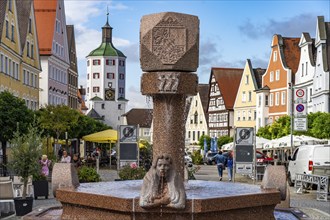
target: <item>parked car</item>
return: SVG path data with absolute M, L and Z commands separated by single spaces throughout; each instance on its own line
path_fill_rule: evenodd
M 186 153 L 185 154 L 184 158 L 185 160 L 185 165 L 189 166 L 187 167 L 192 167 L 193 165 L 191 156 Z
M 216 163 L 214 156 L 218 153 L 216 152 L 208 152 L 204 158 L 203 164 L 204 163 L 206 165 L 215 165 Z
M 269 157 L 261 152 L 260 151 L 256 151 L 256 157 L 257 161 L 256 161 L 258 165 L 268 164 L 272 164 L 274 161 L 274 159 L 270 157 Z
M 295 177 L 297 173 L 300 174 L 312 174 L 313 170 L 313 166 L 329 166 L 330 164 L 330 145 L 304 145 L 296 148 L 292 156 L 293 157 L 289 156 L 289 161 L 287 177 L 288 175 L 288 182 L 290 186 L 293 186 L 295 181 Z

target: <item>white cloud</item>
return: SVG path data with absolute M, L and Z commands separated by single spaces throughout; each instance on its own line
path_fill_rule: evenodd
M 133 108 L 153 108 L 153 105 L 152 98 L 147 96 L 142 95 L 140 89 L 134 86 L 130 86 L 126 92 L 126 99 L 128 99 L 129 100 L 128 105 L 126 109 L 126 112 Z
M 97 7 L 101 4 L 105 4 L 103 2 L 97 1 L 73 1 L 65 0 L 65 7 L 67 22 L 68 24 L 73 23 L 71 24 L 84 23 L 88 22 L 92 17 L 100 16 L 101 10 Z

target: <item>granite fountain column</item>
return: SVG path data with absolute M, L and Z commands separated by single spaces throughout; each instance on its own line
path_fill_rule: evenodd
M 185 121 L 185 108 L 187 95 L 197 95 L 198 78 L 196 72 L 198 65 L 199 31 L 199 22 L 198 17 L 190 15 L 170 12 L 166 12 L 143 16 L 141 20 L 140 39 L 140 59 L 141 67 L 143 71 L 141 82 L 141 90 L 142 94 L 152 96 L 153 100 L 153 158 L 156 158 L 162 154 L 167 154 L 171 156 L 175 171 L 183 180 L 184 174 Z

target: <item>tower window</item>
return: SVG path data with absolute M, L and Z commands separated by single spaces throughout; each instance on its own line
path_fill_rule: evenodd
M 100 65 L 100 60 L 98 59 L 94 60 L 93 61 L 93 65 Z

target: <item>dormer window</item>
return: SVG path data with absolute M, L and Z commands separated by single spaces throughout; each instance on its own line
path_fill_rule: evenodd
M 29 22 L 28 27 L 29 33 L 32 33 L 32 22 L 31 18 L 29 18 Z
M 274 51 L 273 54 L 273 62 L 276 62 L 277 60 L 277 51 Z

